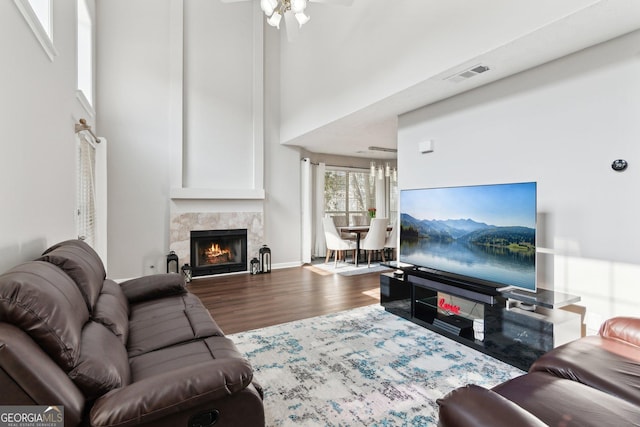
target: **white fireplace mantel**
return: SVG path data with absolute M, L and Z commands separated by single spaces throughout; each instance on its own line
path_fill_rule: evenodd
M 172 188 L 170 191 L 170 198 L 173 200 L 265 200 L 265 193 L 264 189 L 220 189 L 198 188 Z

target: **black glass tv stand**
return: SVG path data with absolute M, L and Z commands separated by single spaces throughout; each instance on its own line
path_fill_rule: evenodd
M 581 320 L 579 314 L 559 309 L 579 301 L 580 297 L 541 289 L 533 293 L 510 288 L 506 289 L 448 278 L 426 271 L 413 268 L 401 267 L 403 274 L 383 273 L 380 278 L 381 304 L 390 312 L 526 371 L 539 356 L 559 345 L 581 336 Z M 533 306 L 529 312 L 528 307 L 521 304 Z
M 502 296 L 508 300 L 512 300 L 533 306 L 538 306 L 553 309 L 559 308 L 581 301 L 579 296 L 563 293 L 541 288 L 539 288 L 534 292 L 509 287 L 499 289 Z

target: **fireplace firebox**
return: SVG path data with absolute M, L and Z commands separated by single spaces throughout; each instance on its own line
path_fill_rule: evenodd
M 199 276 L 246 271 L 247 269 L 247 229 L 233 229 L 231 230 L 217 230 L 191 231 L 190 238 L 191 247 L 190 258 L 194 277 Z

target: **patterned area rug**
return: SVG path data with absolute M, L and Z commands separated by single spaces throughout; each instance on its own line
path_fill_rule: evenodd
M 265 389 L 265 412 L 268 426 L 437 426 L 437 399 L 453 389 L 469 383 L 490 387 L 523 373 L 522 371 L 387 312 L 379 304 L 356 309 L 232 335 L 232 339 L 251 362 L 255 370 L 255 377 Z

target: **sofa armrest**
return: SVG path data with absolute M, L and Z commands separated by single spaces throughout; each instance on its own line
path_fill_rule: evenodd
M 11 324 L 0 322 L 0 405 L 48 405 L 55 404 L 64 406 L 65 420 L 70 425 L 77 425 L 81 422 L 85 405 L 85 399 L 82 393 L 63 370 L 49 357 L 35 341 L 22 330 Z
M 627 342 L 636 346 L 640 346 L 640 318 L 628 317 L 615 317 L 605 321 L 600 328 L 599 333 L 602 337 L 613 338 Z
M 437 400 L 439 407 L 439 426 L 444 427 L 456 426 L 465 427 L 481 426 L 504 427 L 520 426 L 541 427 L 547 427 L 542 421 L 524 409 L 495 392 L 476 385 L 468 385 L 452 391 L 442 398 Z
M 251 383 L 253 376 L 251 365 L 244 358 L 225 358 L 202 363 L 147 378 L 110 392 L 97 399 L 90 413 L 91 425 L 105 427 L 123 427 L 149 423 L 172 414 L 186 411 L 204 404 L 230 396 L 243 390 Z
M 130 303 L 134 303 L 157 298 L 167 296 L 186 293 L 184 277 L 180 274 L 172 273 L 163 274 L 149 275 L 125 281 L 120 284 L 122 290 Z

